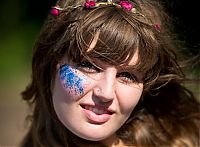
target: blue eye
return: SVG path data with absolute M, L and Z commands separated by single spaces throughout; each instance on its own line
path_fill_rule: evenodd
M 97 73 L 101 72 L 101 69 L 92 64 L 91 62 L 87 61 L 83 61 L 77 65 L 78 69 L 81 71 L 88 73 Z
M 128 72 L 122 72 L 117 75 L 119 81 L 125 84 L 130 84 L 138 82 L 138 80 L 136 76 Z

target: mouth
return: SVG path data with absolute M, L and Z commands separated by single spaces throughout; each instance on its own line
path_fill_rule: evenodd
M 114 112 L 113 111 L 108 109 L 108 108 L 102 106 L 98 106 L 86 105 L 81 105 L 82 108 L 87 110 L 91 111 L 97 115 L 107 114 L 112 115 Z
M 81 106 L 86 117 L 89 122 L 95 124 L 101 124 L 107 122 L 114 113 L 115 112 L 111 110 L 106 107 L 102 106 L 90 105 L 86 105 L 82 104 L 84 105 L 79 105 Z

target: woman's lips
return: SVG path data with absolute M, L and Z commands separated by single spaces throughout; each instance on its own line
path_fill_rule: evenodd
M 111 111 L 106 108 L 107 107 L 99 106 L 85 105 L 81 105 L 81 106 L 83 109 L 83 111 L 86 117 L 89 121 L 91 123 L 97 124 L 101 124 L 107 122 L 110 118 L 111 116 L 114 112 Z

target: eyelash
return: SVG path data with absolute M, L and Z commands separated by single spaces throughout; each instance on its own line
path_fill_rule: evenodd
M 85 61 L 81 62 L 81 63 L 77 65 L 79 70 L 80 70 L 87 73 L 100 73 L 102 70 L 95 66 L 91 63 L 87 61 Z
M 77 65 L 78 69 L 82 71 L 83 72 L 91 74 L 99 73 L 103 71 L 104 70 L 97 67 L 88 61 L 85 61 L 81 62 L 81 63 Z M 118 77 L 119 82 L 126 84 L 129 84 L 138 82 L 138 80 L 136 76 L 128 72 L 122 72 L 117 74 L 117 79 Z
M 138 82 L 138 80 L 136 76 L 128 72 L 122 72 L 118 74 L 117 77 L 118 77 L 120 82 L 125 84 L 129 84 Z

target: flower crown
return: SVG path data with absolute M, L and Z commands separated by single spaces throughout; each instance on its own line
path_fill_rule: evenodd
M 97 7 L 105 5 L 104 6 L 112 5 L 117 7 L 122 8 L 133 13 L 141 16 L 145 18 L 145 15 L 141 13 L 141 12 L 138 7 L 136 9 L 136 5 L 137 6 L 135 1 L 133 0 L 131 1 L 134 3 L 132 3 L 127 0 L 120 0 L 119 3 L 116 3 L 111 0 L 107 0 L 106 2 L 95 2 L 95 0 L 86 0 L 85 4 L 83 5 L 71 6 L 65 7 L 67 8 L 62 8 L 57 5 L 53 7 L 52 6 L 51 13 L 52 15 L 57 16 L 59 15 L 61 11 L 66 10 L 72 8 L 70 9 L 75 9 L 79 7 L 83 7 L 87 9 L 97 8 Z M 161 29 L 161 27 L 159 23 L 155 23 L 157 24 L 153 24 L 153 26 L 156 30 L 160 31 Z

